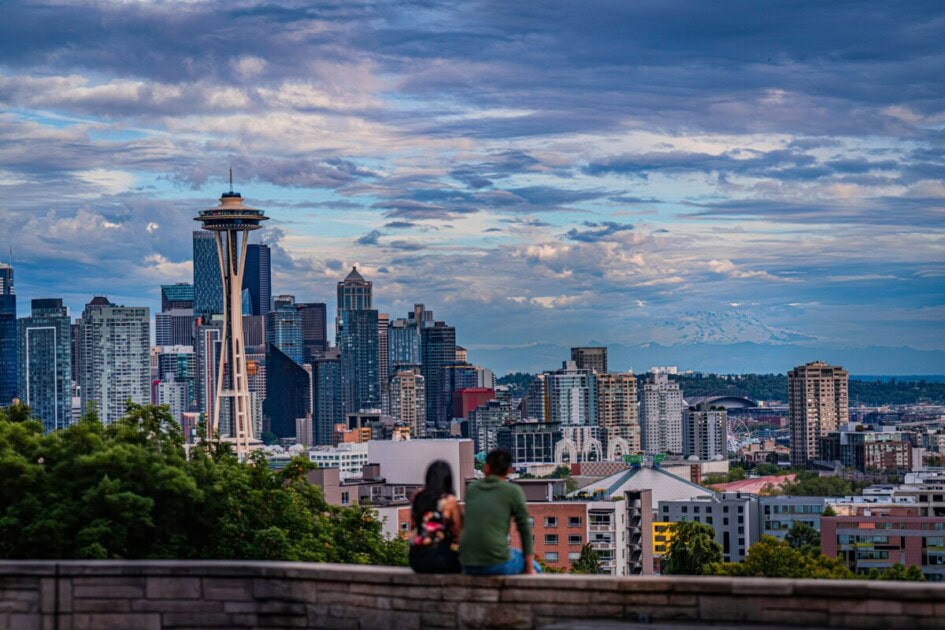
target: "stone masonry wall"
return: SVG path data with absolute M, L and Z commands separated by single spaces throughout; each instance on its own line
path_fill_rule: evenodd
M 401 629 L 420 628 L 540 628 L 575 620 L 666 621 L 739 625 L 775 624 L 810 627 L 945 628 L 945 585 L 885 582 L 709 578 L 623 578 L 554 575 L 534 577 L 480 578 L 461 576 L 418 576 L 405 569 L 294 563 L 182 561 L 31 562 L 0 562 L 0 630 L 46 630 L 202 628 L 212 627 Z

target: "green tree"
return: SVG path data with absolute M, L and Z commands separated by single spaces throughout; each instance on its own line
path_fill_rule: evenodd
M 766 462 L 757 465 L 753 470 L 756 475 L 763 476 L 778 475 L 781 471 L 781 467 L 776 464 Z
M 817 553 L 807 553 L 801 550 L 792 548 L 788 543 L 769 536 L 762 536 L 759 542 L 751 546 L 745 560 L 740 563 L 718 563 L 707 567 L 706 574 L 725 575 L 736 577 L 774 577 L 830 579 L 857 579 L 856 575 L 840 560 Z
M 800 521 L 795 521 L 790 529 L 785 536 L 785 542 L 793 549 L 808 551 L 812 550 L 816 553 L 820 553 L 820 533 L 812 527 Z
M 714 539 L 715 532 L 709 525 L 693 522 L 684 521 L 672 524 L 672 536 L 668 551 L 662 562 L 663 573 L 681 575 L 702 575 L 707 567 L 722 561 L 722 547 Z
M 204 442 L 192 448 L 189 461 L 185 456 L 180 427 L 175 423 L 166 407 L 129 405 L 125 417 L 105 427 L 91 411 L 67 429 L 45 434 L 40 423 L 0 410 L 0 558 L 180 558 L 297 560 L 406 565 L 406 546 L 402 540 L 386 540 L 375 513 L 365 508 L 341 508 L 326 504 L 320 489 L 304 479 L 313 464 L 300 457 L 278 472 L 273 470 L 259 451 L 246 463 L 240 463 L 226 444 Z
M 922 582 L 926 581 L 926 577 L 918 566 L 914 565 L 907 567 L 900 563 L 897 563 L 884 570 L 872 569 L 869 574 L 868 579 L 873 580 L 912 581 Z
M 585 544 L 582 548 L 579 558 L 572 563 L 570 573 L 575 574 L 590 574 L 597 575 L 600 571 L 600 554 L 589 544 Z
M 833 517 L 837 516 L 835 509 L 829 504 L 825 506 L 825 507 L 821 515 L 825 517 Z

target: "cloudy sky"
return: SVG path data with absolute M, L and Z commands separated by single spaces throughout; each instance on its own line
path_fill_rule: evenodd
M 945 7 L 939 2 L 814 2 L 784 3 L 677 1 L 298 3 L 276 2 L 4 2 L 0 41 L 0 251 L 13 247 L 22 311 L 31 297 L 63 296 L 76 314 L 94 293 L 124 304 L 159 304 L 158 284 L 191 279 L 191 218 L 223 192 L 230 164 L 244 198 L 274 218 L 259 236 L 274 247 L 274 290 L 333 304 L 333 285 L 354 264 L 374 283 L 377 305 L 399 316 L 416 300 L 459 327 L 459 341 L 474 351 L 534 344 L 723 342 L 798 343 L 816 347 L 881 345 L 945 351 Z

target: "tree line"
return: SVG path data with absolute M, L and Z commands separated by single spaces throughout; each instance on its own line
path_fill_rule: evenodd
M 239 462 L 226 443 L 198 443 L 186 457 L 181 431 L 166 408 L 129 404 L 124 418 L 105 426 L 93 411 L 85 414 L 74 426 L 47 434 L 24 405 L 0 410 L 0 559 L 221 559 L 280 560 L 389 565 L 407 565 L 406 542 L 386 539 L 375 511 L 361 506 L 338 507 L 327 504 L 320 488 L 307 482 L 305 474 L 316 466 L 304 458 L 294 459 L 285 469 L 274 471 L 260 452 L 252 455 L 247 463 Z

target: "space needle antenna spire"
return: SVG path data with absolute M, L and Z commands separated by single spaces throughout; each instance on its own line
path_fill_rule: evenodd
M 252 420 L 252 402 L 249 390 L 248 373 L 242 326 L 242 287 L 249 232 L 260 228 L 262 221 L 268 220 L 263 211 L 245 206 L 241 194 L 232 190 L 232 166 L 229 170 L 230 190 L 221 195 L 219 206 L 201 211 L 195 219 L 201 222 L 204 230 L 215 233 L 223 290 L 223 329 L 221 337 L 222 346 L 216 374 L 216 393 L 208 402 L 207 437 L 233 443 L 238 457 L 244 461 L 251 448 L 251 442 L 255 442 Z M 221 417 L 224 413 L 228 421 L 225 427 L 221 427 Z

